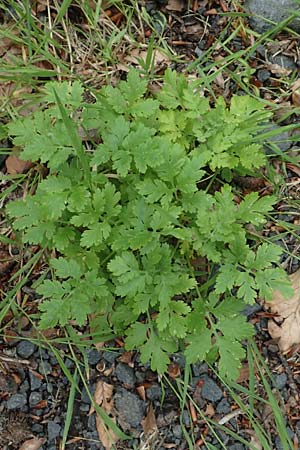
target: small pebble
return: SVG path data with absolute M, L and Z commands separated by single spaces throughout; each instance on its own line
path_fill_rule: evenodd
M 174 437 L 180 439 L 182 436 L 182 429 L 180 425 L 174 425 L 172 428 L 172 430 Z
M 158 384 L 153 384 L 147 389 L 146 390 L 146 394 L 147 398 L 151 401 L 160 400 L 162 395 L 162 391 L 160 385 Z
M 29 397 L 29 403 L 30 407 L 34 407 L 36 405 L 42 400 L 42 396 L 40 392 L 31 392 L 30 396 Z
M 264 82 L 268 80 L 270 78 L 271 74 L 268 70 L 264 69 L 259 69 L 257 72 L 257 79 L 258 77 L 259 81 Z
M 19 392 L 24 393 L 28 392 L 29 390 L 29 382 L 26 380 L 24 380 L 19 389 Z
M 202 374 L 204 374 L 208 372 L 208 365 L 205 363 L 195 363 L 191 365 L 193 366 L 192 367 L 193 373 L 195 377 L 199 377 Z
M 43 425 L 36 423 L 34 424 L 33 424 L 31 428 L 33 433 L 43 434 L 42 433 L 44 432 L 44 428 Z
M 137 395 L 130 392 L 122 388 L 118 390 L 114 397 L 114 403 L 118 414 L 121 419 L 132 427 L 137 429 L 141 429 L 141 424 L 145 414 L 146 410 L 146 405 Z
M 287 381 L 287 377 L 286 373 L 282 372 L 284 373 L 274 375 L 275 387 L 276 387 L 280 390 L 282 390 L 286 385 Z
M 117 378 L 120 382 L 125 384 L 131 387 L 134 387 L 136 380 L 134 369 L 125 364 L 121 363 L 120 363 L 116 365 L 115 374 Z
M 228 448 L 228 450 L 245 450 L 245 446 L 244 445 L 240 443 L 235 443 L 237 444 L 230 445 Z
M 253 315 L 258 312 L 261 311 L 262 307 L 262 306 L 257 303 L 256 303 L 252 305 L 247 304 L 245 308 L 243 309 L 242 314 L 246 316 L 248 320 L 252 315 Z
M 218 404 L 216 409 L 217 413 L 222 414 L 227 414 L 231 412 L 231 409 L 230 404 L 226 398 L 223 398 Z
M 22 341 L 17 345 L 16 349 L 18 356 L 26 359 L 33 355 L 36 349 L 36 345 L 29 341 Z
M 38 371 L 43 375 L 48 375 L 52 372 L 52 368 L 51 364 L 47 361 L 41 361 L 39 364 Z
M 184 425 L 186 426 L 190 426 L 190 415 L 187 410 L 184 410 L 183 413 L 182 417 Z
M 48 422 L 47 427 L 48 435 L 48 439 L 50 442 L 54 440 L 55 438 L 59 436 L 61 429 L 61 425 L 60 425 L 52 420 Z
M 30 387 L 32 391 L 39 389 L 41 385 L 42 381 L 40 378 L 36 377 L 33 373 L 29 372 Z
M 97 349 L 93 348 L 88 348 L 86 351 L 88 361 L 90 365 L 95 365 L 100 361 L 101 357 L 101 355 Z
M 223 392 L 222 391 L 215 382 L 214 380 L 207 376 L 203 377 L 205 378 L 202 378 L 204 382 L 203 386 L 201 390 L 201 397 L 214 403 L 215 403 L 220 400 L 223 396 Z
M 20 409 L 27 404 L 27 395 L 24 393 L 18 394 L 20 393 L 17 393 L 13 395 L 7 400 L 7 407 L 9 410 L 13 410 Z
M 117 352 L 105 351 L 104 350 L 102 357 L 108 362 L 112 364 L 119 355 Z

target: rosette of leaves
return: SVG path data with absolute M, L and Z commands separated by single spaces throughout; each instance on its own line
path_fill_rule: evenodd
M 247 227 L 260 228 L 276 200 L 272 195 L 260 198 L 256 192 L 246 195 L 240 203 L 236 203 L 232 187 L 226 181 L 236 174 L 250 174 L 265 163 L 265 156 L 256 138 L 270 115 L 261 102 L 247 96 L 233 97 L 229 108 L 221 98 L 212 107 L 195 83 L 189 83 L 183 75 L 167 70 L 162 88 L 155 98 L 148 93 L 147 80 L 133 70 L 117 87 L 106 86 L 94 94 L 95 103 L 85 103 L 83 99 L 84 88 L 79 81 L 46 84 L 43 108 L 29 116 L 10 123 L 7 127 L 15 145 L 22 148 L 21 158 L 42 163 L 48 168 L 48 175 L 39 182 L 36 191 L 24 199 L 9 203 L 7 211 L 24 242 L 55 250 L 59 257 L 50 261 L 53 277 L 42 282 L 37 290 L 44 298 L 40 306 L 42 328 L 66 325 L 71 319 L 81 325 L 93 316 L 93 328 L 104 335 L 113 333 L 124 335 L 127 349 L 140 349 L 142 362 L 150 361 L 152 369 L 163 373 L 167 368 L 170 353 L 183 349 L 188 363 L 209 358 L 212 353 L 219 356 L 220 375 L 234 379 L 245 353 L 241 342 L 253 334 L 253 330 L 240 313 L 246 303 L 253 303 L 258 295 L 270 298 L 275 287 L 289 295 L 290 288 L 283 270 L 278 267 L 279 247 L 265 243 L 249 247 Z M 199 257 L 205 258 L 211 270 L 206 273 L 206 282 L 202 282 L 191 261 Z M 221 189 L 210 193 L 208 180 L 219 177 L 222 183 Z

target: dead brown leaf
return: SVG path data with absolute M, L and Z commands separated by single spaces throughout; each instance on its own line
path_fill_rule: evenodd
M 42 446 L 45 441 L 45 439 L 43 438 L 34 438 L 29 440 L 28 440 L 23 443 L 19 450 L 38 450 Z
M 261 443 L 257 435 L 255 434 L 253 434 L 251 438 L 250 444 L 253 445 L 251 446 L 257 450 L 262 450 L 262 448 L 263 448 Z
M 215 410 L 212 404 L 208 403 L 210 404 L 207 404 L 206 409 L 204 414 L 210 418 L 214 416 L 215 414 Z
M 109 416 L 112 412 L 113 404 L 112 398 L 113 390 L 113 386 L 101 380 L 97 382 L 94 398 L 95 403 L 100 406 Z M 110 450 L 115 443 L 116 443 L 118 439 L 116 435 L 107 426 L 99 415 L 97 415 L 96 420 L 96 426 L 99 437 L 105 450 Z M 88 416 L 95 412 L 95 408 L 91 406 Z M 110 418 L 113 420 L 115 418 Z
M 183 10 L 184 4 L 183 0 L 169 0 L 167 5 L 166 8 L 166 9 L 170 11 L 174 11 L 181 12 Z
M 146 417 L 142 420 L 142 425 L 145 435 L 150 434 L 151 434 L 157 430 L 157 425 L 154 410 L 152 405 L 151 403 L 148 409 Z
M 31 161 L 25 161 L 20 159 L 17 154 L 12 154 L 6 159 L 5 163 L 8 175 L 9 174 L 19 174 L 24 173 L 29 170 L 32 166 L 33 165 Z
M 300 105 L 300 79 L 299 79 L 295 81 L 292 86 L 292 102 L 295 106 L 299 107 Z
M 271 302 L 267 302 L 266 305 L 271 311 L 277 315 L 276 320 L 270 319 L 268 323 L 268 331 L 273 339 L 278 339 L 278 346 L 282 352 L 286 352 L 294 345 L 300 343 L 300 269 L 289 277 L 295 292 L 292 298 L 285 299 L 279 291 L 275 291 Z M 283 321 L 279 324 L 278 324 L 279 321 Z
M 136 48 L 131 51 L 129 55 L 126 55 L 124 59 L 124 63 L 139 64 L 139 59 L 146 61 L 147 55 L 147 49 L 144 50 Z M 155 67 L 170 63 L 170 59 L 164 52 L 157 49 L 153 51 L 153 57 L 154 65 Z M 127 67 L 126 64 L 121 64 L 126 67 Z
M 292 71 L 291 69 L 287 69 L 283 67 L 278 64 L 267 64 L 266 67 L 271 73 L 277 75 L 288 76 L 290 75 Z

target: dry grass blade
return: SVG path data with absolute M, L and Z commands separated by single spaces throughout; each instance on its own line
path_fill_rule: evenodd
M 112 398 L 113 390 L 113 386 L 100 380 L 97 383 L 94 398 L 95 403 L 102 407 L 103 409 L 108 415 L 112 413 L 113 403 Z M 96 426 L 98 434 L 103 446 L 106 450 L 110 450 L 115 442 L 116 443 L 118 439 L 116 435 L 107 426 L 99 415 L 97 415 L 96 420 Z M 92 405 L 88 415 L 91 415 L 95 410 Z

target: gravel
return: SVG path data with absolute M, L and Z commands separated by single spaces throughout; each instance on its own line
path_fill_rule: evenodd
M 47 425 L 48 439 L 50 442 L 54 440 L 60 435 L 61 430 L 61 426 L 60 424 L 55 422 L 55 421 L 50 420 Z
M 213 379 L 207 376 L 203 377 L 200 378 L 204 381 L 204 384 L 201 390 L 201 394 L 202 398 L 212 402 L 215 403 L 219 401 L 223 397 L 223 393 L 216 383 Z
M 293 144 L 290 140 L 289 142 L 288 139 L 291 139 L 289 132 L 285 131 L 280 131 L 280 126 L 276 124 L 272 124 L 272 125 L 267 127 L 264 131 L 265 132 L 278 131 L 278 135 L 268 138 L 269 142 L 277 145 L 282 152 L 285 152 L 290 149 Z M 273 150 L 265 146 L 264 148 L 266 155 L 270 155 L 274 154 Z
M 17 345 L 16 349 L 18 356 L 26 359 L 33 355 L 36 349 L 36 345 L 28 341 L 22 341 Z
M 31 392 L 29 396 L 29 406 L 32 407 L 36 406 L 42 399 L 42 394 L 39 392 Z
M 7 400 L 7 408 L 10 410 L 14 410 L 21 409 L 23 406 L 27 405 L 27 397 L 26 393 L 17 393 L 13 395 Z
M 283 20 L 287 19 L 291 15 L 290 11 L 300 11 L 300 4 L 295 2 L 294 0 L 245 0 L 244 6 L 246 11 L 254 15 L 261 16 L 263 17 L 251 17 L 250 22 L 253 29 L 259 33 L 263 33 L 268 30 L 275 26 L 269 23 L 265 19 L 271 20 L 277 24 Z M 300 32 L 300 23 L 299 19 L 294 19 L 288 26 L 296 31 Z
M 47 361 L 44 361 L 44 360 L 39 363 L 38 370 L 41 374 L 45 375 L 49 375 L 51 373 L 52 369 L 52 368 L 51 364 Z
M 87 358 L 90 365 L 96 365 L 101 359 L 101 354 L 97 349 L 91 348 L 93 349 L 87 349 L 86 354 L 87 354 Z
M 30 387 L 32 391 L 40 389 L 42 382 L 42 380 L 34 375 L 33 373 L 29 372 Z
M 287 374 L 283 372 L 284 373 L 274 375 L 275 386 L 280 390 L 284 389 L 286 385 L 287 381 Z
M 259 69 L 257 72 L 257 77 L 261 82 L 265 82 L 266 81 L 270 78 L 271 74 L 268 70 L 264 69 Z
M 160 400 L 162 396 L 162 392 L 161 388 L 159 384 L 153 383 L 146 391 L 146 395 L 148 399 L 152 401 L 159 400 Z
M 218 404 L 216 409 L 217 413 L 222 414 L 227 414 L 231 412 L 231 408 L 230 404 L 226 398 L 223 398 Z
M 141 429 L 141 423 L 144 416 L 146 408 L 145 404 L 137 395 L 130 392 L 125 389 L 121 388 L 117 392 L 114 396 L 114 402 L 117 413 L 120 420 L 126 424 L 132 427 L 137 429 Z
M 243 311 L 242 312 L 247 318 L 247 319 L 251 318 L 251 316 L 258 312 L 262 310 L 262 306 L 257 303 L 256 303 L 252 305 L 247 304 Z
M 129 386 L 130 387 L 134 387 L 134 386 L 136 382 L 136 377 L 134 371 L 134 369 L 125 364 L 121 363 L 120 363 L 116 366 L 115 373 L 115 374 L 117 378 L 120 382 L 125 384 Z

